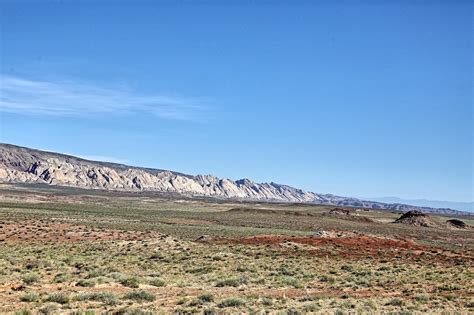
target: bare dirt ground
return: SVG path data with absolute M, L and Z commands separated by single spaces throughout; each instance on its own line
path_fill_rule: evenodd
M 0 242 L 10 243 L 33 242 L 49 242 L 54 243 L 58 242 L 62 243 L 67 242 L 116 240 L 134 240 L 149 239 L 157 236 L 157 234 L 149 231 L 145 232 L 141 231 L 130 231 L 112 230 L 101 228 L 90 227 L 82 225 L 76 225 L 68 223 L 63 223 L 58 221 L 38 220 L 26 220 L 22 222 L 4 222 L 0 221 Z

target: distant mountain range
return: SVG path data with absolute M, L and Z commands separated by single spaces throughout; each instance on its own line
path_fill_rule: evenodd
M 440 209 L 432 207 L 421 207 L 398 203 L 390 203 L 375 201 L 369 201 L 346 197 L 304 191 L 290 186 L 274 183 L 257 183 L 249 179 L 232 180 L 228 179 L 220 179 L 211 175 L 198 175 L 194 176 L 166 170 L 137 167 L 114 163 L 87 160 L 68 155 L 43 151 L 7 144 L 0 144 L 0 182 L 9 183 L 43 183 L 54 185 L 93 189 L 128 191 L 151 191 L 177 193 L 189 196 L 200 196 L 229 199 L 317 204 L 384 209 L 405 211 L 419 209 L 428 212 L 446 214 L 463 214 L 462 212 L 450 209 Z
M 407 204 L 424 207 L 441 208 L 449 208 L 463 211 L 474 212 L 474 202 L 464 202 L 442 201 L 438 200 L 416 199 L 404 199 L 396 197 L 379 197 L 377 198 L 368 198 L 368 199 L 380 202 L 387 203 L 394 203 Z

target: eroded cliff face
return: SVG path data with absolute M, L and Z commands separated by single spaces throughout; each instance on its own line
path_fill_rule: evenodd
M 0 181 L 16 183 L 45 183 L 49 184 L 85 188 L 119 190 L 173 192 L 189 195 L 258 200 L 270 200 L 292 202 L 311 202 L 319 199 L 317 194 L 286 186 L 273 183 L 257 183 L 247 179 L 238 180 L 222 179 L 209 175 L 201 175 L 193 176 L 162 170 L 152 170 L 110 163 L 89 161 L 70 156 L 1 144 L 0 149 Z
M 467 214 L 463 212 L 449 209 L 439 209 L 427 207 L 420 207 L 395 203 L 386 203 L 362 200 L 356 198 L 344 197 L 328 194 L 319 194 L 275 183 L 257 183 L 249 179 L 242 179 L 235 181 L 228 179 L 220 179 L 211 175 L 201 175 L 193 176 L 171 171 L 136 167 L 113 163 L 92 161 L 62 154 L 42 151 L 6 144 L 0 144 L 0 182 L 7 183 L 44 183 L 52 185 L 76 187 L 80 188 L 131 191 L 151 191 L 177 193 L 190 196 L 200 196 L 251 200 L 308 203 L 405 211 L 420 209 L 426 212 L 445 214 Z

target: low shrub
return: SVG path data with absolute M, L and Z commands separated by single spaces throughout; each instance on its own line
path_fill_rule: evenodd
M 44 314 L 51 314 L 55 313 L 58 309 L 58 308 L 57 304 L 51 303 L 49 303 L 44 305 L 39 309 L 39 313 Z
M 165 281 L 160 278 L 154 278 L 149 281 L 150 286 L 151 285 L 157 287 L 162 287 L 166 285 Z
M 35 283 L 39 281 L 39 277 L 38 275 L 34 273 L 30 273 L 23 276 L 22 279 L 23 283 L 27 285 Z
M 39 297 L 38 294 L 34 293 L 27 293 L 21 297 L 20 300 L 20 301 L 25 302 L 34 302 L 38 301 Z
M 85 287 L 94 287 L 96 283 L 95 282 L 94 280 L 86 279 L 83 279 L 79 280 L 76 284 L 76 286 Z
M 56 275 L 53 280 L 53 283 L 62 283 L 67 281 L 71 278 L 70 277 L 68 274 L 60 273 Z
M 386 305 L 395 306 L 399 306 L 397 307 L 403 306 L 403 300 L 402 300 L 398 298 L 395 298 L 386 303 Z
M 273 303 L 273 299 L 270 297 L 263 297 L 261 300 L 262 305 L 267 306 L 271 306 Z
M 136 277 L 121 277 L 118 282 L 124 286 L 132 288 L 138 288 L 140 283 L 139 279 Z
M 201 295 L 198 297 L 198 301 L 199 299 L 200 301 L 206 303 L 215 301 L 214 300 L 214 296 L 210 293 L 205 293 Z
M 127 293 L 124 297 L 127 299 L 138 301 L 146 301 L 150 302 L 154 301 L 156 297 L 152 294 L 143 290 L 137 290 Z
M 240 298 L 228 298 L 223 300 L 217 305 L 222 308 L 227 307 L 237 307 L 245 305 L 245 300 L 244 300 Z
M 52 302 L 60 304 L 65 304 L 69 303 L 70 299 L 69 295 L 68 295 L 64 293 L 53 293 L 49 295 L 48 295 L 46 299 L 47 302 Z
M 91 293 L 84 293 L 77 295 L 74 299 L 78 301 L 96 301 L 101 302 L 108 305 L 115 305 L 119 303 L 119 300 L 117 296 L 110 292 L 93 292 Z
M 301 288 L 303 287 L 300 281 L 297 279 L 293 277 L 285 277 L 282 279 L 282 283 L 289 286 L 293 286 L 295 288 Z
M 247 283 L 246 279 L 242 277 L 233 277 L 235 278 L 230 278 L 219 281 L 216 283 L 216 287 L 224 287 L 228 286 L 233 287 L 237 287 L 243 284 Z

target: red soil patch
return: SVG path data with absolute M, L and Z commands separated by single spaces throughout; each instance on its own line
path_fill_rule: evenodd
M 449 265 L 458 264 L 471 266 L 474 259 L 473 255 L 467 255 L 434 247 L 418 245 L 414 241 L 405 239 L 393 239 L 366 235 L 356 234 L 356 235 L 344 237 L 326 237 L 324 238 L 316 237 L 265 235 L 241 238 L 216 238 L 210 237 L 197 241 L 213 244 L 240 244 L 252 246 L 271 246 L 278 250 L 285 251 L 292 255 L 309 255 L 319 257 L 329 257 L 336 256 L 345 259 L 359 259 L 398 260 L 398 259 L 409 260 L 425 263 L 439 263 Z
M 432 248 L 416 244 L 413 240 L 394 239 L 364 235 L 359 235 L 344 237 L 330 237 L 322 238 L 316 237 L 265 235 L 241 238 L 211 238 L 203 240 L 202 242 L 213 244 L 239 244 L 257 246 L 271 246 L 283 251 L 290 251 L 292 255 L 310 255 L 320 257 L 337 256 L 342 258 L 355 259 L 367 258 L 376 259 L 386 259 L 401 258 L 415 260 L 427 260 L 432 259 L 432 255 L 428 254 Z M 439 262 L 444 261 L 448 263 L 454 259 L 458 259 L 465 260 L 466 257 L 459 256 L 451 257 L 444 255 L 436 257 Z

